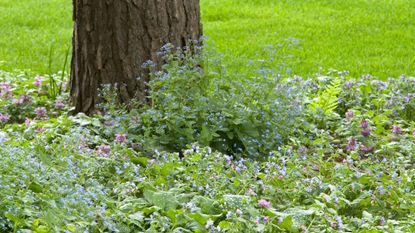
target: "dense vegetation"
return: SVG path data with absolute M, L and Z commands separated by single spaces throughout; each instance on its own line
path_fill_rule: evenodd
M 381 81 L 369 76 L 353 78 L 343 71 L 306 80 L 298 76 L 282 80 L 272 67 L 261 61 L 251 67 L 256 76 L 227 73 L 215 56 L 210 54 L 197 57 L 185 56 L 185 62 L 166 47 L 165 55 L 169 61 L 163 71 L 155 74 L 150 85 L 151 106 L 144 106 L 137 102 L 131 112 L 113 100 L 114 87 L 103 86 L 102 95 L 105 100 L 100 106 L 101 114 L 91 117 L 83 115 L 67 116 L 69 107 L 65 91 L 66 81 L 60 75 L 34 78 L 1 72 L 1 88 L 0 181 L 0 231 L 41 232 L 135 232 L 139 231 L 158 232 L 272 232 L 283 231 L 296 232 L 349 231 L 370 232 L 399 231 L 406 232 L 415 230 L 414 197 L 415 101 L 415 78 L 403 77 Z M 202 61 L 204 70 L 199 68 Z
M 0 232 L 292 232 L 415 232 L 415 78 L 410 76 L 387 78 L 402 73 L 411 73 L 414 26 L 409 21 L 415 12 L 413 1 L 340 1 L 202 0 L 205 31 L 210 38 L 205 44 L 212 45 L 225 55 L 223 59 L 207 46 L 197 57 L 165 46 L 161 52 L 168 62 L 161 72 L 153 73 L 149 88 L 150 104 L 134 103 L 127 107 L 119 103 L 114 93 L 116 86 L 102 86 L 101 91 L 102 103 L 98 106 L 99 114 L 92 116 L 70 114 L 72 108 L 68 100 L 68 86 L 65 68 L 71 30 L 70 15 L 70 1 L 56 0 L 37 1 L 31 0 L 20 1 L 0 0 L 0 61 L 0 100 Z M 152 62 L 146 62 L 147 69 L 152 69 Z

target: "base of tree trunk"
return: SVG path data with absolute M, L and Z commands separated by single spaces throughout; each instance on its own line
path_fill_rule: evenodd
M 200 15 L 199 0 L 73 0 L 74 12 L 73 52 L 71 68 L 70 93 L 75 109 L 75 113 L 82 112 L 89 114 L 93 113 L 98 100 L 98 90 L 102 84 L 117 84 L 119 91 L 120 102 L 129 103 L 134 97 L 146 102 L 147 92 L 146 84 L 149 80 L 148 69 L 142 66 L 146 61 L 152 60 L 159 68 L 162 62 L 161 58 L 157 55 L 158 50 L 165 44 L 170 43 L 178 47 L 183 47 L 189 45 L 189 41 L 199 40 L 202 34 L 202 28 L 200 22 Z

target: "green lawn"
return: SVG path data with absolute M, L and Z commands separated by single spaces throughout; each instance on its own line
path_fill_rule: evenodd
M 224 54 L 226 64 L 232 62 L 231 68 L 238 69 L 245 66 L 248 60 L 261 57 L 267 60 L 268 56 L 261 52 L 266 45 L 273 45 L 277 49 L 275 63 L 283 66 L 281 72 L 292 69 L 292 73 L 305 76 L 330 69 L 347 70 L 354 76 L 369 73 L 383 78 L 403 74 L 415 75 L 415 25 L 412 21 L 415 17 L 415 1 L 411 0 L 282 0 L 201 0 L 205 35 L 209 37 L 208 43 Z M 62 69 L 66 49 L 70 46 L 70 40 L 72 28 L 71 17 L 71 0 L 66 0 L 0 0 L 0 69 L 8 70 L 19 69 L 30 69 L 38 73 L 56 72 Z

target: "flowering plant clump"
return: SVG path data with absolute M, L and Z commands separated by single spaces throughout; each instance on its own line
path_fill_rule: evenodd
M 414 197 L 415 161 L 415 78 L 409 77 L 382 80 L 366 75 L 359 78 L 348 77 L 346 72 L 318 76 L 312 79 L 296 77 L 281 79 L 276 70 L 263 62 L 250 73 L 234 74 L 226 72 L 212 56 L 203 53 L 196 58 L 186 54 L 178 58 L 178 54 L 164 53 L 168 62 L 161 72 L 154 74 L 150 83 L 149 104 L 132 103 L 128 111 L 117 104 L 112 87 L 106 86 L 101 94 L 100 115 L 90 116 L 81 113 L 74 116 L 68 115 L 67 92 L 56 91 L 57 82 L 40 76 L 33 78 L 0 72 L 0 232 L 411 232 L 415 230 Z

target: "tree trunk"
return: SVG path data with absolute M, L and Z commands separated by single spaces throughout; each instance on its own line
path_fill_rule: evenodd
M 151 60 L 160 66 L 161 60 L 157 53 L 163 45 L 170 43 L 178 47 L 189 45 L 190 41 L 199 40 L 202 33 L 200 18 L 199 0 L 73 0 L 74 14 L 73 52 L 71 70 L 71 79 L 70 83 L 72 100 L 75 106 L 75 113 L 82 112 L 89 114 L 94 113 L 94 108 L 98 100 L 98 89 L 103 84 L 118 84 L 120 101 L 127 103 L 134 98 L 145 101 L 146 97 L 146 83 L 149 79 L 148 69 L 143 67 L 144 62 Z

